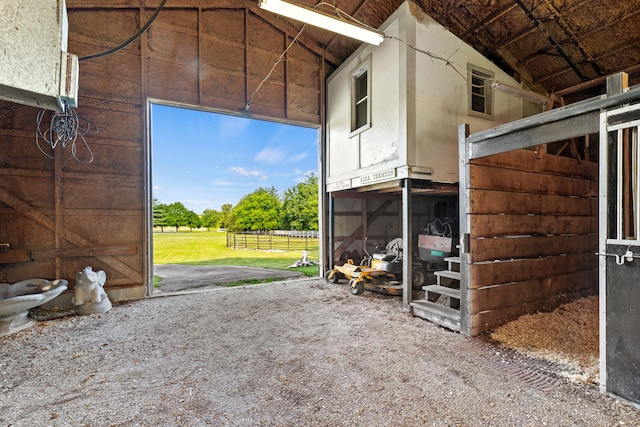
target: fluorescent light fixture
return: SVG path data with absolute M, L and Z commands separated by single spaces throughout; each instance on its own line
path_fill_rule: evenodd
M 305 6 L 293 4 L 293 2 L 287 2 L 280 0 L 260 0 L 259 5 L 262 9 L 327 30 L 374 45 L 379 45 L 384 39 L 384 33 L 355 24 Z
M 550 97 L 535 92 L 512 86 L 508 84 L 498 81 L 494 81 L 491 86 L 494 90 L 536 103 L 541 104 L 545 104 L 551 102 Z

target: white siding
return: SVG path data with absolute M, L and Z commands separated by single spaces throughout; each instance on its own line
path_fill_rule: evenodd
M 521 118 L 523 109 L 522 100 L 493 91 L 493 121 L 467 115 L 467 63 L 493 71 L 496 79 L 515 86 L 516 82 L 487 59 L 423 13 L 413 4 L 405 1 L 381 28 L 388 37 L 379 47 L 363 45 L 329 77 L 327 85 L 328 166 L 327 184 L 340 183 L 339 189 L 354 186 L 358 177 L 380 171 L 397 170 L 389 179 L 404 176 L 413 176 L 443 182 L 458 182 L 458 125 L 468 122 L 473 133 Z M 351 99 L 350 75 L 362 62 L 371 59 L 370 75 L 371 83 L 371 127 L 357 134 L 351 134 Z
M 398 157 L 399 135 L 400 85 L 400 73 L 404 67 L 400 67 L 398 41 L 388 39 L 377 48 L 372 56 L 371 72 L 372 92 L 371 96 L 372 118 L 371 128 L 366 130 L 359 135 L 361 151 L 361 167 L 364 168 L 385 162 L 390 166 L 399 166 Z M 397 35 L 398 22 L 394 21 L 391 26 L 385 29 L 385 33 Z M 353 139 L 357 140 L 358 136 Z
M 437 181 L 458 182 L 458 126 L 463 123 L 469 123 L 472 133 L 521 118 L 521 100 L 494 91 L 493 96 L 494 119 L 490 120 L 467 115 L 467 67 L 468 63 L 493 71 L 496 79 L 518 86 L 516 82 L 487 59 L 427 16 L 416 24 L 416 47 L 442 59 L 433 58 L 421 52 L 414 51 L 416 67 L 415 80 L 416 100 L 415 141 L 407 141 L 408 145 L 415 144 L 415 157 L 407 159 L 410 165 L 434 170 L 430 179 Z
M 349 137 L 350 131 L 350 101 L 349 74 L 348 70 L 338 70 L 334 73 L 340 73 L 340 76 L 334 80 L 332 84 L 328 86 L 327 102 L 328 106 L 327 124 L 328 142 L 327 152 L 328 160 L 328 174 L 327 178 L 333 178 L 358 169 L 359 165 L 359 154 L 358 145 L 351 142 Z

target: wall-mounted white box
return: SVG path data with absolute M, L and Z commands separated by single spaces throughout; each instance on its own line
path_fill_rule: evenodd
M 64 105 L 77 106 L 78 76 L 78 59 L 76 55 L 67 53 L 68 24 L 65 0 L 0 0 L 0 99 L 47 109 L 60 111 L 64 109 Z

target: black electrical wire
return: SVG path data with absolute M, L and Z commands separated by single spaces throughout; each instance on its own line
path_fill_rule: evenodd
M 163 8 L 167 0 L 162 0 L 162 1 L 157 8 L 154 13 L 144 26 L 133 36 L 129 39 L 120 45 L 108 50 L 103 52 L 82 57 L 77 60 L 81 61 L 88 60 L 106 56 L 116 52 L 126 47 L 140 37 L 147 29 L 151 25 L 158 15 Z

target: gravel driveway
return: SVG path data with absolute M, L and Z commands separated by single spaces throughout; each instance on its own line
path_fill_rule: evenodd
M 425 426 L 591 426 L 640 425 L 640 412 L 613 399 L 602 396 L 594 385 L 573 384 L 557 375 L 565 368 L 531 359 L 492 346 L 482 340 L 469 339 L 402 312 L 400 299 L 365 292 L 362 296 L 352 296 L 345 285 L 326 284 L 322 279 L 305 279 L 259 285 L 188 292 L 117 305 L 104 315 L 72 316 L 41 322 L 34 328 L 0 339 L 0 424 L 15 426 Z
M 281 280 L 302 277 L 302 274 L 294 269 L 288 270 L 280 270 L 274 269 L 253 267 L 192 265 L 176 264 L 163 264 L 154 266 L 154 275 L 158 275 L 162 278 L 160 287 L 156 290 L 160 293 L 165 292 L 173 292 L 206 287 L 211 286 L 221 286 L 247 279 L 277 279 Z

